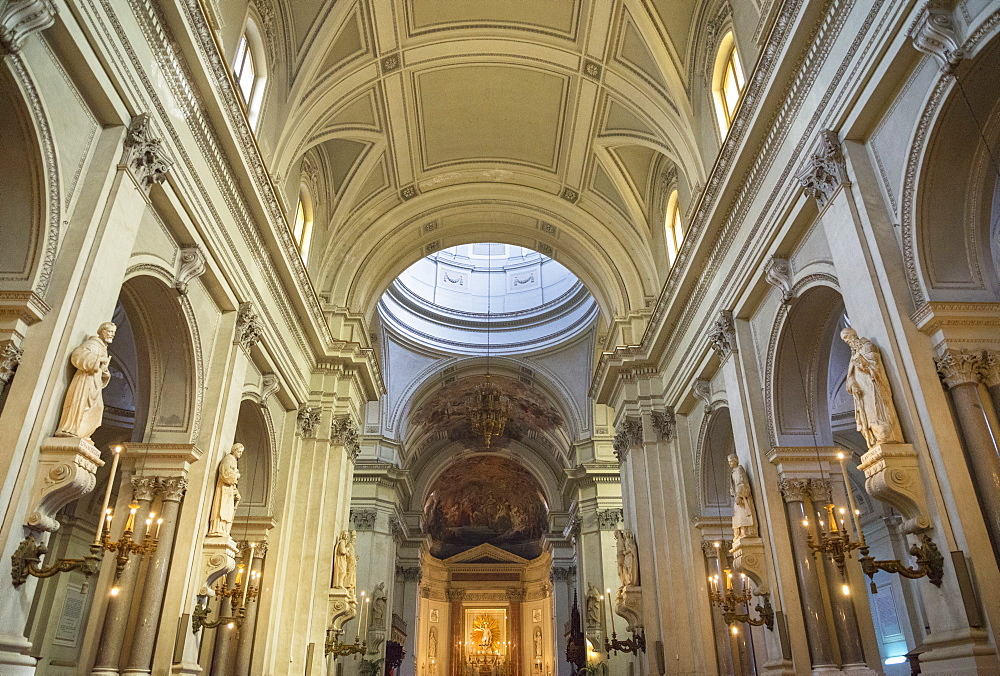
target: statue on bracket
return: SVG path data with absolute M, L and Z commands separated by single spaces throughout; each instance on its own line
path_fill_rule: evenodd
M 587 628 L 593 630 L 601 627 L 600 619 L 602 603 L 600 590 L 592 584 L 589 584 L 586 599 L 586 608 Z
M 102 422 L 104 407 L 102 390 L 109 384 L 111 377 L 109 369 L 110 359 L 107 346 L 114 340 L 117 327 L 112 321 L 100 324 L 96 334 L 89 337 L 71 353 L 70 361 L 76 369 L 66 394 L 60 419 L 55 436 L 60 437 L 80 437 L 92 443 L 90 437 Z
M 211 512 L 208 536 L 229 538 L 232 525 L 235 519 L 236 507 L 241 498 L 237 485 L 240 477 L 238 462 L 244 451 L 244 446 L 239 443 L 235 443 L 228 454 L 221 461 L 218 470 L 216 488 Z
M 387 596 L 384 582 L 380 582 L 372 593 L 372 602 L 370 627 L 374 629 L 384 629 L 387 606 Z
M 734 534 L 734 547 L 738 540 L 747 537 L 759 537 L 753 500 L 747 472 L 739 463 L 738 456 L 734 453 L 728 456 L 728 463 L 731 469 L 730 488 L 730 493 L 734 500 L 732 523 Z
M 634 536 L 630 530 L 615 530 L 618 572 L 622 587 L 639 586 L 638 554 Z
M 346 589 L 352 591 L 356 589 L 356 557 L 355 552 L 356 532 L 344 530 L 341 534 L 336 546 L 334 554 L 334 588 Z
M 854 397 L 856 426 L 866 439 L 869 448 L 885 443 L 904 443 L 901 427 L 894 406 L 890 387 L 879 349 L 871 340 L 859 336 L 853 328 L 848 327 L 841 330 L 841 337 L 850 347 L 852 352 L 846 382 L 847 391 Z

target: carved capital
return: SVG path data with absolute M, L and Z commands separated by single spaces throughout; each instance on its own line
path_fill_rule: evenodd
M 421 570 L 419 566 L 396 566 L 396 576 L 403 581 L 408 582 L 419 582 L 421 577 Z
M 729 311 L 722 311 L 714 323 L 712 328 L 709 333 L 709 339 L 713 348 L 723 361 L 736 349 L 735 330 L 732 315 Z
M 133 477 L 131 480 L 133 491 L 133 498 L 137 501 L 152 501 L 161 486 L 158 477 Z
M 705 557 L 710 559 L 715 558 L 725 557 L 725 552 L 729 551 L 732 545 L 732 542 L 723 540 L 716 540 L 714 541 L 702 540 L 702 550 Z
M 58 10 L 53 0 L 8 0 L 0 4 L 0 48 L 0 52 L 13 54 L 19 52 L 24 40 L 31 34 L 45 29 L 53 25 Z
M 777 256 L 772 256 L 765 267 L 765 278 L 767 282 L 776 288 L 781 292 L 783 304 L 791 301 L 793 297 L 792 288 L 792 279 L 790 263 L 788 258 Z
M 188 479 L 184 476 L 176 476 L 172 477 L 161 477 L 159 480 L 159 489 L 162 494 L 162 500 L 167 501 L 179 502 L 182 500 L 188 484 Z
M 552 582 L 561 581 L 568 581 L 576 578 L 576 568 L 573 566 L 552 566 L 550 577 Z
M 314 438 L 316 430 L 319 424 L 321 416 L 321 410 L 319 407 L 303 406 L 299 409 L 297 416 L 297 431 L 302 438 Z
M 640 419 L 626 417 L 617 427 L 613 443 L 614 453 L 619 462 L 622 463 L 627 460 L 628 452 L 633 448 L 642 445 L 642 423 Z
M 809 495 L 809 479 L 779 479 L 778 486 L 780 491 L 785 502 L 804 502 Z
M 967 350 L 945 349 L 941 355 L 935 358 L 937 370 L 945 386 L 949 389 L 966 384 L 979 384 L 983 365 L 983 357 L 981 352 Z
M 982 367 L 980 372 L 983 383 L 987 388 L 992 388 L 1000 385 L 1000 351 L 987 350 L 983 354 Z
M 167 158 L 159 138 L 154 137 L 150 117 L 146 112 L 132 118 L 124 143 L 123 165 L 131 172 L 140 186 L 148 193 L 153 185 L 163 183 L 172 161 Z
M 465 597 L 466 593 L 464 589 L 457 589 L 449 588 L 446 593 L 448 600 L 452 602 L 461 602 Z
M 363 510 L 351 510 L 349 518 L 353 529 L 359 531 L 369 531 L 374 530 L 377 518 L 377 511 L 365 509 Z
M 524 589 L 507 589 L 506 594 L 509 601 L 513 603 L 519 603 L 524 601 L 526 593 Z
M 346 453 L 350 456 L 352 462 L 356 460 L 360 453 L 359 429 L 357 425 L 351 416 L 347 415 L 334 416 L 331 426 L 331 439 L 336 442 L 340 443 L 344 448 Z
M 809 494 L 815 505 L 824 505 L 829 504 L 832 500 L 831 483 L 829 479 L 809 479 Z
M 658 436 L 661 441 L 668 441 L 672 439 L 676 430 L 676 419 L 673 408 L 668 407 L 663 410 L 654 410 L 651 415 L 651 423 Z
M 236 322 L 235 341 L 245 350 L 249 352 L 255 344 L 259 342 L 262 336 L 263 331 L 263 327 L 256 312 L 254 311 L 252 303 L 247 302 L 240 305 Z
M 847 175 L 846 164 L 836 132 L 826 129 L 819 132 L 813 153 L 794 176 L 804 188 L 807 195 L 815 199 L 821 210 L 825 207 L 836 192 L 843 186 L 850 184 Z
M 98 449 L 87 440 L 76 437 L 55 437 L 45 439 L 41 447 L 38 461 L 39 465 L 28 510 L 27 527 L 35 531 L 55 532 L 61 526 L 55 516 L 63 506 L 91 492 L 96 484 L 96 469 L 103 465 Z
M 0 349 L 0 394 L 12 379 L 23 354 L 23 350 L 16 345 L 13 341 L 7 341 Z
M 597 519 L 599 530 L 613 531 L 617 529 L 619 523 L 623 522 L 623 509 L 608 509 L 606 510 L 601 510 L 597 512 Z
M 204 273 L 206 268 L 206 259 L 204 254 L 200 247 L 196 245 L 181 248 L 179 258 L 178 268 L 175 276 L 174 285 L 177 290 L 183 295 L 187 295 L 189 283 L 194 279 Z
M 960 45 L 960 41 L 955 32 L 955 25 L 950 5 L 940 0 L 931 0 L 924 7 L 915 21 L 911 26 L 908 33 L 915 49 L 922 53 L 932 56 L 938 61 L 942 73 L 951 74 L 966 55 Z

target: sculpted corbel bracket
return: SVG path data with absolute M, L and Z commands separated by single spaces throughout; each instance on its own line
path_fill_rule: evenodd
M 238 549 L 237 543 L 229 537 L 208 537 L 204 539 L 202 554 L 202 573 L 203 585 L 197 594 L 201 596 L 216 596 L 213 588 L 214 582 L 236 568 Z
M 861 457 L 861 463 L 858 468 L 866 475 L 866 491 L 874 497 L 895 507 L 904 516 L 903 530 L 908 533 L 919 533 L 931 527 L 926 500 L 922 486 L 917 453 L 911 444 L 888 444 L 884 443 L 875 445 Z
M 189 283 L 204 273 L 206 269 L 206 259 L 204 253 L 200 247 L 196 245 L 181 248 L 179 258 L 177 271 L 175 275 L 174 286 L 181 295 L 186 295 L 188 291 Z
M 344 588 L 331 588 L 328 595 L 330 620 L 327 628 L 331 630 L 338 636 L 343 630 L 343 625 L 352 619 L 357 615 L 357 608 L 358 604 L 352 590 Z
M 735 571 L 746 574 L 756 585 L 758 595 L 769 593 L 765 563 L 765 547 L 762 539 L 758 537 L 743 537 L 730 549 L 733 559 L 733 567 Z
M 635 632 L 643 627 L 642 614 L 642 592 L 641 587 L 636 586 L 619 587 L 616 593 L 615 604 L 615 614 L 623 618 L 627 621 L 627 631 L 631 632 Z
M 960 42 L 955 32 L 955 26 L 950 6 L 940 0 L 932 0 L 927 2 L 910 28 L 908 33 L 915 49 L 936 59 L 940 65 L 940 69 L 943 74 L 951 74 L 965 57 L 965 52 L 960 46 Z
M 77 437 L 52 437 L 44 440 L 40 450 L 38 470 L 29 505 L 26 527 L 37 532 L 54 532 L 61 526 L 55 516 L 63 506 L 91 492 L 96 484 L 96 469 L 104 464 L 96 447 L 87 440 Z

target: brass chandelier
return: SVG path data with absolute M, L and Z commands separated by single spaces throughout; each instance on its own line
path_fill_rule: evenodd
M 486 370 L 485 383 L 477 385 L 474 392 L 467 401 L 466 414 L 473 433 L 482 437 L 486 448 L 490 449 L 492 437 L 502 436 L 511 417 L 511 403 L 509 397 L 496 385 L 490 379 L 491 335 L 491 312 L 492 270 L 490 253 L 487 276 L 486 352 Z

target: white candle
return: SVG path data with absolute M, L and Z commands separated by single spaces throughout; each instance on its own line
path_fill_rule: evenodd
M 848 475 L 846 468 L 846 458 L 844 452 L 839 452 L 838 457 L 840 463 L 846 492 L 848 497 L 854 528 L 857 533 L 858 541 L 861 546 L 865 546 L 865 538 L 859 522 L 859 511 L 856 507 L 853 491 L 851 490 Z
M 241 607 L 245 607 L 250 581 L 250 572 L 254 550 L 257 544 L 251 541 L 250 545 L 250 549 L 246 559 L 245 569 L 247 574 L 244 577 L 244 581 L 242 595 Z
M 100 511 L 101 517 L 98 524 L 97 532 L 95 536 L 95 544 L 101 542 L 103 533 L 104 523 L 103 515 L 106 514 L 114 481 L 115 475 L 120 458 L 121 446 L 115 446 L 113 449 L 113 458 L 106 489 L 103 500 L 102 506 Z
M 606 592 L 608 603 L 609 612 L 611 620 L 612 635 L 615 635 L 614 616 L 614 611 L 611 600 L 611 594 L 610 589 L 607 589 Z

